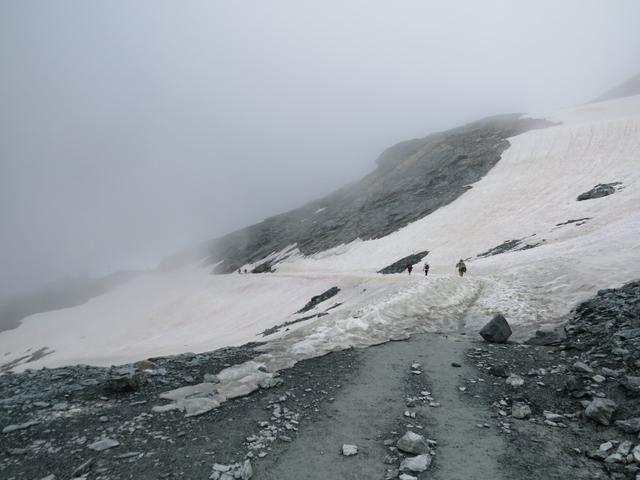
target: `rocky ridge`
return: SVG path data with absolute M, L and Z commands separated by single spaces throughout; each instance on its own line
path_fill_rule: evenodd
M 284 252 L 294 243 L 302 254 L 308 255 L 354 241 L 380 238 L 413 222 L 452 202 L 479 180 L 499 161 L 501 155 L 509 146 L 508 138 L 536 128 L 543 128 L 552 124 L 548 121 L 521 117 L 518 113 L 487 118 L 455 129 L 400 143 L 384 151 L 377 161 L 377 169 L 361 180 L 345 187 L 326 197 L 289 212 L 269 218 L 260 223 L 232 233 L 203 245 L 198 249 L 208 252 L 208 263 L 216 264 L 215 273 L 230 273 L 247 264 L 257 262 L 277 252 Z M 164 265 L 169 266 L 193 258 L 186 252 L 165 261 Z M 263 262 L 255 268 L 254 272 L 270 272 L 278 262 Z

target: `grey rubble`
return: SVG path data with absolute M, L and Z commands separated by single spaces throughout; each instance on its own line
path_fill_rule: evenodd
M 262 222 L 201 245 L 208 252 L 210 264 L 225 260 L 215 268 L 215 273 L 230 273 L 247 263 L 256 262 L 274 252 L 278 252 L 295 243 L 303 254 L 308 255 L 356 240 L 380 238 L 452 202 L 491 170 L 509 144 L 508 138 L 532 129 L 546 127 L 552 123 L 542 120 L 521 118 L 518 113 L 487 118 L 452 130 L 432 134 L 426 137 L 402 142 L 385 150 L 377 160 L 377 169 L 359 181 L 347 186 L 324 198 L 292 211 L 266 219 Z M 190 258 L 191 252 L 185 252 L 164 262 L 166 267 Z M 275 266 L 262 264 L 257 272 L 269 272 Z
M 640 473 L 640 405 L 635 388 L 640 378 L 640 337 L 635 333 L 640 327 L 640 280 L 616 289 L 602 290 L 593 298 L 576 306 L 563 328 L 565 335 L 553 334 L 551 341 L 537 341 L 532 344 L 483 344 L 467 353 L 479 370 L 479 379 L 470 379 L 466 384 L 468 394 L 488 403 L 494 410 L 502 431 L 510 438 L 506 458 L 518 458 L 516 468 L 522 471 L 513 478 L 580 478 L 632 480 Z M 494 376 L 499 368 L 525 379 L 516 391 L 501 382 L 496 382 Z

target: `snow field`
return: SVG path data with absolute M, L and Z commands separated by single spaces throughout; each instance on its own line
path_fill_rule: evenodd
M 370 241 L 358 241 L 304 258 L 292 246 L 271 255 L 267 259 L 283 259 L 276 274 L 211 276 L 207 270 L 191 268 L 170 272 L 150 273 L 78 307 L 35 315 L 24 320 L 20 327 L 0 334 L 0 353 L 5 363 L 44 346 L 55 352 L 31 363 L 21 363 L 16 370 L 81 363 L 100 365 L 130 362 L 148 357 L 191 351 L 197 352 L 254 341 L 268 340 L 255 361 L 219 373 L 224 381 L 218 388 L 230 398 L 237 392 L 253 388 L 280 369 L 304 359 L 339 349 L 372 345 L 423 331 L 477 331 L 494 312 L 503 312 L 520 337 L 539 326 L 560 322 L 576 303 L 593 295 L 600 288 L 613 287 L 637 278 L 640 265 L 640 96 L 566 110 L 548 117 L 563 124 L 515 136 L 496 167 L 454 202 L 386 237 Z M 264 329 L 304 316 L 295 314 L 310 298 L 336 285 L 341 293 L 303 315 L 321 313 L 338 301 L 343 304 L 325 316 L 298 323 L 265 338 L 258 335 Z M 409 254 L 429 249 L 430 277 L 424 278 L 418 267 L 413 275 L 375 275 L 377 270 Z M 527 237 L 529 242 L 545 242 L 536 248 L 479 259 L 473 257 L 506 241 Z M 621 180 L 624 188 L 611 196 L 577 203 L 576 196 L 597 184 Z M 468 275 L 460 280 L 453 267 L 459 258 L 470 258 Z M 555 226 L 567 220 L 588 217 L 592 218 L 582 225 Z

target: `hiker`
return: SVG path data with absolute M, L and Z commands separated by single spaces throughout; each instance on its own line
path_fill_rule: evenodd
M 242 272 L 240 268 L 239 268 L 237 272 L 238 274 L 242 274 Z
M 413 268 L 414 267 L 410 264 L 408 264 L 406 268 L 408 272 L 408 273 L 410 276 Z
M 456 265 L 457 270 L 458 268 L 458 272 L 461 278 L 462 277 L 463 277 L 466 272 L 467 269 L 465 264 L 463 260 L 461 258 L 460 260 Z
M 424 270 L 425 276 L 428 276 L 428 273 L 430 268 L 429 264 L 425 262 L 424 266 Z

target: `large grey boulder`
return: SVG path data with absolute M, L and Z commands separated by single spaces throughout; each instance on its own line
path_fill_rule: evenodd
M 610 425 L 613 414 L 617 408 L 617 404 L 612 400 L 600 398 L 596 398 L 588 404 L 584 414 L 596 422 L 606 426 Z
M 409 430 L 403 437 L 399 439 L 396 446 L 400 450 L 404 452 L 418 455 L 426 453 L 430 450 L 429 449 L 427 442 L 423 436 L 415 433 Z
M 505 343 L 511 335 L 512 331 L 508 323 L 502 314 L 496 314 L 491 321 L 486 324 L 479 332 L 484 340 L 491 343 Z

